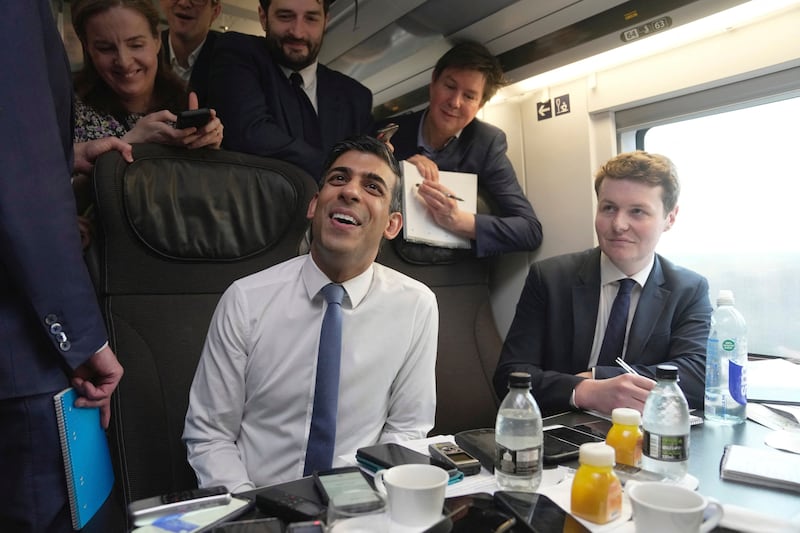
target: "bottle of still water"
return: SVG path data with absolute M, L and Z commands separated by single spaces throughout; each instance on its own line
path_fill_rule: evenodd
M 688 471 L 690 416 L 687 400 L 678 385 L 678 367 L 668 364 L 657 365 L 656 375 L 657 383 L 648 396 L 644 406 L 642 416 L 643 436 L 641 465 L 643 469 L 660 473 L 674 480 L 682 479 Z
M 543 460 L 542 453 L 543 434 L 542 429 L 542 419 L 539 407 L 530 392 L 531 376 L 525 372 L 512 372 L 509 377 L 509 391 L 499 408 L 495 430 L 495 479 L 500 490 L 532 492 L 537 489 L 541 481 Z
M 727 424 L 739 424 L 746 420 L 746 400 L 747 336 L 745 320 L 734 306 L 734 296 L 731 290 L 720 290 L 717 301 L 717 307 L 711 316 L 711 324 L 707 347 L 704 415 L 707 420 Z

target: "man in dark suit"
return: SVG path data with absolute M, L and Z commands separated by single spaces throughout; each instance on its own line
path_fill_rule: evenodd
M 70 184 L 73 159 L 71 114 L 72 86 L 68 62 L 53 17 L 49 0 L 32 0 L 8 4 L 0 22 L 0 69 L 6 81 L 0 84 L 0 136 L 4 145 L 0 153 L 0 246 L 3 252 L 0 261 L 0 452 L 0 469 L 4 489 L 0 503 L 0 528 L 5 532 L 72 532 L 53 395 L 72 384 L 81 396 L 76 406 L 100 406 L 102 423 L 108 427 L 110 397 L 123 371 L 110 347 L 97 302 L 81 253 L 75 204 Z M 130 159 L 130 146 L 117 139 L 81 144 L 75 160 L 83 171 L 98 154 L 108 149 L 121 149 Z
M 427 208 L 439 225 L 458 235 L 471 239 L 474 252 L 478 257 L 491 256 L 514 251 L 533 251 L 542 243 L 542 228 L 530 202 L 521 189 L 517 176 L 506 154 L 508 145 L 503 131 L 476 118 L 476 114 L 504 83 L 502 69 L 497 59 L 481 44 L 467 41 L 457 44 L 438 60 L 433 72 L 429 92 L 430 103 L 428 109 L 388 119 L 401 127 L 391 139 L 396 157 L 414 164 L 424 179 L 418 191 Z M 453 192 L 438 182 L 438 170 L 477 174 L 479 187 L 493 208 L 492 214 L 473 214 L 459 209 L 459 202 L 445 195 Z
M 161 0 L 161 8 L 167 17 L 168 29 L 161 32 L 162 55 L 165 64 L 171 66 L 172 70 L 188 84 L 188 89 L 197 93 L 200 108 L 207 105 L 212 54 L 219 32 L 210 31 L 211 24 L 220 15 L 222 7 L 220 0 Z
M 509 373 L 524 370 L 532 375 L 532 392 L 545 415 L 576 408 L 591 409 L 607 413 L 617 407 L 630 407 L 641 411 L 654 382 L 656 364 L 668 362 L 679 367 L 679 384 L 692 407 L 703 407 L 706 341 L 708 336 L 711 310 L 706 279 L 694 272 L 677 266 L 654 252 L 661 235 L 672 226 L 678 212 L 679 183 L 673 163 L 664 156 L 642 152 L 620 154 L 605 164 L 596 175 L 595 186 L 598 202 L 595 225 L 600 248 L 551 258 L 532 264 L 494 376 L 495 390 L 500 397 L 506 394 Z M 624 348 L 608 359 L 601 349 L 618 288 L 626 277 L 633 280 L 627 319 L 623 318 Z M 627 374 L 614 360 L 618 354 L 641 375 Z
M 368 89 L 353 79 L 316 63 L 328 18 L 329 0 L 260 0 L 259 16 L 267 38 L 228 32 L 218 39 L 212 64 L 210 102 L 225 125 L 223 148 L 281 159 L 303 168 L 316 179 L 320 178 L 324 156 L 337 141 L 354 135 L 369 133 L 372 129 L 372 94 Z M 292 76 L 297 79 L 295 87 L 290 80 Z

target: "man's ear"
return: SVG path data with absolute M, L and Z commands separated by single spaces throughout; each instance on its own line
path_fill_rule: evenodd
M 222 10 L 222 6 L 221 2 L 219 2 L 215 4 L 212 4 L 212 13 L 211 22 L 213 23 L 214 20 L 220 15 Z
M 261 5 L 259 3 L 258 10 L 258 15 L 261 26 L 264 31 L 268 34 L 267 14 L 266 13 L 263 9 Z
M 668 213 L 665 221 L 665 225 L 663 231 L 668 231 L 673 225 L 676 219 L 677 214 L 679 210 L 679 206 L 676 205 L 673 210 Z
M 392 240 L 398 235 L 402 228 L 403 222 L 402 214 L 399 212 L 392 212 L 389 217 L 386 228 L 383 233 L 384 237 L 388 240 Z
M 306 217 L 310 220 L 313 219 L 317 204 L 319 193 L 315 193 L 314 197 L 311 200 L 308 206 Z

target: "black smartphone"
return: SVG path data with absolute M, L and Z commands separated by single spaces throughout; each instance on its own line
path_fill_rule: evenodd
M 135 525 L 140 525 L 164 516 L 179 514 L 210 507 L 227 505 L 231 500 L 231 495 L 224 486 L 215 486 L 188 490 L 170 493 L 159 496 L 155 496 L 132 501 L 128 506 L 128 512 Z
M 404 464 L 431 464 L 437 466 L 446 470 L 450 476 L 451 482 L 455 480 L 463 478 L 463 473 L 459 470 L 448 464 L 440 462 L 436 459 L 396 443 L 385 443 L 359 448 L 356 454 L 356 458 L 359 464 L 372 471 L 376 471 L 382 469 Z
M 516 524 L 526 531 L 537 533 L 549 533 L 555 531 L 568 531 L 572 533 L 589 533 L 588 529 L 549 498 L 547 496 L 535 493 L 504 491 L 496 491 L 493 498 L 499 508 L 508 512 L 516 518 Z
M 262 518 L 229 522 L 215 527 L 211 531 L 211 533 L 284 533 L 284 525 L 280 519 L 272 517 L 273 518 Z
M 206 125 L 211 119 L 211 111 L 207 108 L 199 108 L 201 109 L 189 110 L 178 113 L 177 117 L 176 128 L 179 129 L 183 129 L 191 127 L 200 128 Z
M 580 445 L 585 443 L 596 442 L 602 442 L 605 440 L 600 436 L 571 427 L 560 425 L 544 428 L 543 435 L 543 462 L 546 464 L 556 464 L 573 460 L 578 458 Z
M 343 467 L 314 473 L 313 475 L 315 484 L 325 504 L 332 500 L 336 502 L 337 506 L 353 512 L 367 512 L 381 507 L 382 502 L 375 492 L 359 467 Z
M 390 142 L 391 137 L 399 130 L 399 125 L 394 123 L 390 123 L 385 126 L 377 131 L 376 138 L 380 141 L 386 143 Z

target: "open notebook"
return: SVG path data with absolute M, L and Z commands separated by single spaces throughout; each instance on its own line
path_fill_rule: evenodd
M 416 168 L 413 164 L 403 160 L 402 164 L 403 180 L 403 236 L 406 241 L 417 242 L 447 248 L 470 248 L 471 244 L 469 239 L 454 234 L 438 225 L 417 193 L 417 187 L 423 180 Z M 458 203 L 459 209 L 475 214 L 477 207 L 477 175 L 459 172 L 439 171 L 439 181 L 460 199 Z

